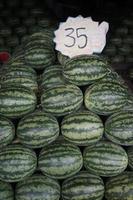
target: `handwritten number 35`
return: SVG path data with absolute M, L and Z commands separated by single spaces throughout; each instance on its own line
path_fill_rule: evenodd
M 84 41 L 82 45 L 78 45 L 78 49 L 79 47 L 81 49 L 86 47 L 87 45 L 87 36 L 84 34 L 79 33 L 81 32 L 82 29 L 82 31 L 86 29 L 84 28 L 77 28 L 76 30 L 73 28 L 67 28 L 64 30 L 68 32 L 69 33 L 65 36 L 69 38 L 70 38 L 69 43 L 71 40 L 71 44 L 67 45 L 69 44 L 65 44 L 66 47 L 72 47 L 76 45 L 76 43 L 78 43 L 81 41 L 78 42 L 78 39 L 82 39 L 82 41 Z M 76 34 L 73 33 L 75 32 Z M 76 38 L 75 36 L 76 35 Z

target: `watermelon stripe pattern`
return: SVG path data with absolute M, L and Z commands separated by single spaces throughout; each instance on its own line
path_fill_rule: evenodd
M 98 56 L 91 56 L 83 55 L 81 56 L 77 56 L 67 61 L 66 62 L 63 68 L 63 74 L 66 79 L 72 83 L 76 85 L 82 86 L 85 85 L 90 84 L 103 77 L 110 72 L 110 69 L 106 61 L 102 59 Z
M 84 99 L 86 108 L 92 111 L 101 115 L 108 115 L 120 110 L 126 103 L 128 99 L 128 94 L 127 89 L 123 86 L 117 83 L 109 82 L 100 82 L 91 86 L 85 91 L 85 95 Z
M 126 171 L 121 174 L 115 177 L 114 177 L 111 178 L 107 181 L 106 186 L 105 196 L 107 200 L 132 200 L 133 198 L 133 172 Z
M 66 83 L 66 81 L 63 76 L 62 74 L 62 70 L 60 65 L 52 65 L 54 66 L 47 67 L 43 73 L 42 76 L 42 80 L 41 87 L 42 89 L 46 89 L 54 87 L 57 85 L 58 85 L 62 84 L 61 85 Z
M 85 171 L 82 171 L 77 174 L 69 178 L 64 181 L 63 180 L 62 189 L 62 199 L 65 200 L 98 200 L 102 200 L 102 199 L 104 195 L 104 185 L 103 181 L 99 176 L 93 175 Z
M 55 117 L 52 116 L 41 111 L 38 110 L 28 115 L 21 119 L 18 125 L 17 132 L 17 137 L 22 144 L 27 146 L 31 148 L 40 148 L 45 146 L 49 144 L 54 141 L 58 137 L 59 133 L 59 126 L 57 121 Z
M 14 194 L 12 186 L 8 183 L 1 181 L 0 182 L 0 200 L 14 200 Z
M 63 179 L 71 176 L 78 172 L 82 167 L 83 163 L 82 155 L 79 148 L 76 146 L 70 143 L 62 142 L 63 143 L 56 142 L 55 143 L 50 145 L 47 147 L 46 147 L 40 152 L 38 164 L 39 168 L 42 172 L 44 174 L 50 177 L 58 179 Z
M 27 179 L 18 183 L 17 183 L 15 191 L 16 194 L 15 197 L 16 200 L 45 200 L 43 199 L 50 200 L 59 200 L 60 196 L 60 186 L 58 182 L 57 181 L 42 175 L 36 174 Z
M 11 143 L 15 135 L 15 129 L 14 125 L 11 121 L 4 117 L 0 116 L 0 148 L 7 145 Z
M 30 112 L 34 111 L 34 110 L 36 106 L 37 101 L 35 93 L 31 90 L 26 88 L 27 87 L 7 86 L 9 87 L 4 87 L 0 89 L 0 114 L 1 114 L 8 117 L 13 118 L 20 117 L 24 115 L 29 113 Z
M 127 151 L 128 158 L 129 162 L 128 161 L 129 166 L 131 169 L 132 171 L 133 169 L 133 147 L 129 147 Z
M 97 142 L 102 138 L 104 129 L 102 121 L 99 116 L 91 112 L 87 111 L 80 111 L 77 113 L 75 113 L 65 116 L 62 122 L 61 127 L 61 131 L 64 138 L 65 139 L 77 145 L 83 146 L 86 145 L 92 144 Z
M 108 118 L 105 124 L 105 134 L 108 139 L 115 143 L 123 145 L 129 146 L 133 145 L 133 112 L 118 112 L 116 113 L 115 113 Z
M 8 182 L 15 182 L 23 180 L 24 178 L 33 174 L 36 169 L 37 162 L 37 158 L 35 152 L 27 148 L 20 145 L 10 145 L 0 150 L 0 180 L 2 180 Z
M 56 86 L 52 88 L 48 89 L 42 93 L 41 100 L 42 107 L 45 112 L 48 112 L 56 116 L 62 116 L 70 113 L 79 109 L 82 104 L 83 100 L 83 95 L 81 90 L 76 86 L 67 84 L 68 85 L 62 85 Z
M 35 71 L 31 68 L 27 66 L 20 65 L 14 66 L 9 65 L 7 66 L 2 68 L 1 84 L 4 85 L 15 85 L 24 86 L 28 88 L 30 88 L 35 91 L 37 91 L 38 87 L 37 80 L 37 76 Z
M 101 141 L 95 145 L 89 146 L 84 149 L 83 157 L 84 159 L 84 165 L 86 169 L 90 172 L 104 177 L 108 177 L 115 176 L 123 172 L 126 168 L 128 164 L 128 158 L 125 150 L 120 146 L 107 141 Z

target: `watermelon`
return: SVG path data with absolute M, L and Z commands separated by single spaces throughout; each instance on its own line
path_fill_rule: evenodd
M 57 121 L 55 117 L 52 116 L 41 111 L 38 110 L 26 116 L 20 120 L 17 129 L 17 137 L 20 142 L 21 143 L 31 148 L 40 148 L 49 144 L 54 141 L 58 137 L 59 133 L 59 126 Z
M 111 37 L 110 42 L 113 44 L 111 45 L 120 46 L 122 45 L 122 38 L 121 38 L 117 36 L 116 38 L 116 36 L 112 38 Z M 128 38 L 127 37 L 127 39 L 128 39 Z
M 18 37 L 14 35 L 15 36 L 8 37 L 6 41 L 7 45 L 10 47 L 14 47 L 14 48 L 19 45 L 19 38 Z
M 104 195 L 104 185 L 103 181 L 99 176 L 93 175 L 85 171 L 82 171 L 77 174 L 65 180 L 62 185 L 62 199 L 65 200 L 102 200 L 102 199 Z
M 107 81 L 105 82 L 112 82 L 122 84 L 124 85 L 125 82 L 124 81 L 122 78 L 117 72 L 112 71 L 109 73 L 101 79 L 97 81 L 101 81 L 100 82 L 102 81 L 103 82 Z
M 25 60 L 26 64 L 27 64 L 36 69 L 43 69 L 49 66 L 50 65 L 54 64 L 55 60 L 55 53 L 53 48 L 48 46 L 48 45 L 44 43 L 45 44 L 34 44 L 30 46 L 27 46 L 26 44 L 24 55 Z
M 65 65 L 66 61 L 68 61 L 69 57 L 68 57 L 64 55 L 60 52 L 58 52 L 57 55 L 58 61 L 62 66 Z
M 16 182 L 20 181 L 24 179 L 28 176 L 32 175 L 36 168 L 37 162 L 37 158 L 35 152 L 27 148 L 20 145 L 10 145 L 6 147 L 5 147 L 2 149 L 0 149 L 0 180 L 7 182 Z
M 128 28 L 125 26 L 117 28 L 115 32 L 116 32 L 116 35 L 121 36 L 122 36 L 122 37 L 127 35 L 128 33 Z
M 19 25 L 20 21 L 21 20 L 17 17 L 13 16 L 10 18 L 9 17 L 7 22 L 9 26 L 14 27 Z
M 129 163 L 128 163 L 132 171 L 133 169 L 133 146 L 131 147 L 129 147 L 127 151 L 127 152 Z
M 102 121 L 99 116 L 91 112 L 87 111 L 78 111 L 80 112 L 70 114 L 70 115 L 65 116 L 62 122 L 61 127 L 61 131 L 64 138 L 65 139 L 77 145 L 82 146 L 92 144 L 98 142 L 102 137 L 104 129 Z
M 0 116 L 0 148 L 7 145 L 11 143 L 15 135 L 15 128 L 12 122 L 6 118 L 2 116 Z
M 64 84 L 67 82 L 64 78 L 62 74 L 62 70 L 60 65 L 52 65 L 54 66 L 50 66 L 46 68 L 42 75 L 42 80 L 41 87 L 42 89 L 46 89 L 51 88 L 57 85 Z
M 15 191 L 15 199 L 18 200 L 45 200 L 59 200 L 60 196 L 60 187 L 59 183 L 55 180 L 42 175 L 36 174 L 27 179 L 17 183 Z
M 83 162 L 82 155 L 79 148 L 76 146 L 70 143 L 57 141 L 58 142 L 53 143 L 46 147 L 42 149 L 39 156 L 38 167 L 42 173 L 50 177 L 58 179 L 63 179 L 71 176 L 77 173 L 82 167 Z
M 1 181 L 0 182 L 0 200 L 14 200 L 14 194 L 12 186 L 8 183 Z
M 17 26 L 15 29 L 15 33 L 20 37 L 21 37 L 27 33 L 27 30 L 25 26 Z
M 117 48 L 113 45 L 111 44 L 107 46 L 104 51 L 104 54 L 110 57 L 111 56 L 112 56 L 116 55 L 117 51 Z
M 62 116 L 72 112 L 79 109 L 82 104 L 83 100 L 83 95 L 81 91 L 77 86 L 73 85 L 71 85 L 67 84 L 67 85 L 58 85 L 52 88 L 48 89 L 42 93 L 41 100 L 42 107 L 45 112 L 47 112 L 51 113 L 56 116 Z
M 0 37 L 9 37 L 12 33 L 11 27 L 10 29 L 8 26 L 3 26 L 2 28 L 1 26 L 0 33 Z
M 133 198 L 133 172 L 126 171 L 121 174 L 115 177 L 114 177 L 111 178 L 107 181 L 106 186 L 105 196 L 107 200 L 132 200 Z
M 126 153 L 124 149 L 120 146 L 112 143 L 108 141 L 100 141 L 100 142 L 94 145 L 86 147 L 84 150 L 83 156 L 84 160 L 84 165 L 86 169 L 90 172 L 104 177 L 108 177 L 115 176 L 121 173 L 126 169 L 128 162 L 128 158 Z
M 2 75 L 0 79 L 1 79 L 1 85 L 5 85 L 24 86 L 33 90 L 33 91 L 37 91 L 38 87 L 37 80 L 37 75 L 35 71 L 31 68 L 27 66 L 19 64 L 19 65 L 17 64 L 12 67 L 12 64 L 11 66 L 10 64 L 5 67 L 3 67 L 2 71 Z
M 104 82 L 99 82 L 89 87 L 88 88 L 85 92 L 85 94 L 84 99 L 86 108 L 92 111 L 102 115 L 108 115 L 120 110 L 126 104 L 128 100 L 129 96 L 127 89 L 122 85 L 118 83 L 103 81 Z
M 51 26 L 52 22 L 52 20 L 50 18 L 46 17 L 41 17 L 37 19 L 37 24 L 41 27 L 46 28 Z
M 24 26 L 28 26 L 26 27 L 32 26 L 36 24 L 36 19 L 32 17 L 29 17 L 25 19 L 24 18 L 22 22 Z
M 0 89 L 0 114 L 1 114 L 8 117 L 13 118 L 18 118 L 29 113 L 30 112 L 34 111 L 34 110 L 36 106 L 37 101 L 35 93 L 30 89 L 25 87 L 13 86 L 8 86 Z
M 124 63 L 125 61 L 125 59 L 123 55 L 117 55 L 115 56 L 114 56 L 111 58 L 111 62 L 116 64 L 117 63 Z
M 123 111 L 124 112 L 119 112 L 115 113 L 109 117 L 106 121 L 105 126 L 105 134 L 107 138 L 113 142 L 121 145 L 125 145 L 128 146 L 133 145 L 133 112 L 129 112 Z
M 93 83 L 97 80 L 103 77 L 110 72 L 110 69 L 106 60 L 105 60 L 100 57 L 96 56 L 91 56 L 83 55 L 81 56 L 77 56 L 66 61 L 64 66 L 63 69 L 63 74 L 65 78 L 73 84 L 81 86 Z

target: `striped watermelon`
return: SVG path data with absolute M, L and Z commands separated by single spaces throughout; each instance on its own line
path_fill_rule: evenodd
M 42 172 L 44 174 L 50 177 L 59 179 L 63 179 L 71 176 L 77 173 L 82 167 L 83 162 L 82 157 L 82 155 L 79 148 L 76 146 L 70 143 L 64 143 L 66 142 L 59 143 L 61 142 L 56 142 L 46 147 L 40 152 L 38 164 L 39 168 Z
M 12 186 L 8 183 L 1 181 L 0 182 L 0 200 L 14 200 L 14 194 Z
M 62 70 L 60 65 L 52 65 L 54 66 L 50 66 L 46 68 L 42 75 L 42 80 L 41 87 L 42 89 L 46 89 L 51 88 L 57 85 L 64 84 L 66 83 L 66 81 L 62 75 Z
M 71 142 L 81 146 L 92 144 L 99 141 L 102 137 L 104 129 L 102 121 L 99 116 L 91 112 L 87 111 L 78 111 L 80 112 L 70 114 L 70 115 L 65 116 L 65 117 L 62 122 L 61 127 L 61 132 L 65 139 Z
M 133 145 L 133 112 L 119 112 L 115 113 L 108 118 L 105 124 L 105 134 L 108 139 L 115 143 L 128 146 Z
M 36 174 L 21 182 L 17 183 L 15 191 L 15 199 L 18 200 L 45 200 L 43 199 L 50 200 L 59 200 L 60 196 L 60 187 L 59 183 L 55 180 L 42 175 Z
M 16 34 L 20 37 L 21 37 L 27 33 L 27 30 L 25 26 L 21 25 L 19 26 L 17 26 L 14 31 L 15 31 Z
M 12 65 L 7 65 L 5 68 L 4 66 L 2 70 L 1 83 L 3 85 L 11 85 L 24 86 L 28 88 L 30 88 L 35 91 L 37 91 L 38 87 L 37 80 L 37 76 L 35 70 L 27 66 L 20 64 L 18 66 L 18 63 L 15 67 L 15 64 L 12 68 Z
M 7 145 L 11 143 L 15 135 L 15 128 L 12 122 L 6 118 L 1 116 L 0 117 L 0 148 Z
M 124 84 L 124 80 L 122 78 L 117 72 L 111 71 L 111 72 L 105 75 L 102 79 L 98 80 L 98 81 L 102 82 L 100 81 L 105 82 L 106 80 L 106 82 L 110 81 L 109 82 L 119 83 L 120 84 Z
M 58 61 L 62 66 L 65 65 L 66 61 L 68 61 L 69 57 L 68 57 L 64 55 L 60 52 L 58 52 L 57 55 Z
M 54 51 L 52 47 L 51 48 L 44 44 L 45 45 L 34 45 L 29 47 L 25 47 L 25 52 L 24 54 L 25 62 L 32 67 L 36 69 L 43 69 L 50 65 L 54 64 L 55 60 L 55 55 Z
M 103 181 L 99 176 L 93 175 L 85 171 L 82 171 L 77 174 L 65 180 L 62 185 L 62 199 L 65 200 L 102 200 L 102 199 L 104 195 L 104 185 Z
M 129 162 L 128 163 L 131 169 L 133 170 L 133 146 L 131 147 L 129 147 L 127 151 L 128 158 Z
M 105 177 L 108 177 L 115 176 L 121 173 L 126 169 L 128 162 L 128 158 L 126 153 L 124 149 L 120 146 L 107 141 L 101 141 L 95 145 L 86 147 L 83 154 L 84 161 L 84 165 L 86 169 L 92 173 Z
M 115 177 L 110 178 L 110 179 L 107 181 L 106 186 L 105 196 L 107 200 L 132 200 L 133 198 L 133 172 L 125 171 L 125 172 Z
M 128 92 L 125 86 L 121 85 L 117 83 L 111 82 L 99 82 L 91 86 L 85 91 L 85 94 L 84 99 L 86 108 L 92 111 L 102 115 L 108 115 L 113 113 L 121 109 L 127 102 L 129 97 L 128 96 Z
M 56 56 L 55 58 L 55 54 L 54 49 L 52 38 L 52 34 L 54 34 L 50 31 L 38 31 L 40 32 L 33 33 L 33 34 L 29 36 L 24 45 L 24 54 L 25 62 L 32 67 L 36 69 L 42 69 L 46 68 L 46 67 L 54 64 Z
M 93 83 L 97 80 L 103 77 L 110 72 L 109 65 L 108 67 L 107 61 L 106 61 L 100 57 L 96 56 L 91 56 L 83 55 L 81 56 L 77 56 L 73 58 L 66 61 L 63 69 L 63 74 L 66 79 L 72 83 L 77 85 L 81 86 Z
M 21 119 L 18 125 L 17 130 L 17 136 L 20 142 L 21 143 L 31 148 L 40 148 L 47 145 L 52 142 L 58 137 L 59 133 L 59 126 L 57 121 L 56 118 L 50 115 L 43 112 L 37 110 L 31 114 L 28 115 Z
M 2 180 L 6 182 L 15 182 L 20 181 L 31 175 L 35 171 L 37 163 L 37 158 L 35 152 L 27 148 L 20 145 L 10 145 L 0 150 L 0 180 Z
M 62 116 L 72 112 L 79 109 L 83 101 L 83 95 L 81 91 L 78 87 L 73 85 L 68 85 L 62 85 L 56 86 L 52 88 L 48 89 L 42 93 L 41 99 L 41 103 L 44 111 L 51 113 L 56 116 Z
M 4 87 L 0 89 L 0 114 L 11 118 L 15 118 L 20 117 L 29 113 L 30 112 L 34 111 L 34 110 L 36 106 L 37 100 L 34 92 L 28 88 L 24 87 L 20 86 L 22 87 L 12 86 L 7 86 L 9 87 Z
M 14 48 L 19 45 L 19 38 L 15 35 L 8 37 L 6 40 L 7 45 L 12 48 L 13 46 Z

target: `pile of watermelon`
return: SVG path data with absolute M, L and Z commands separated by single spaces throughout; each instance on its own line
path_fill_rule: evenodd
M 114 71 L 108 61 L 102 55 L 83 55 L 69 58 L 56 51 L 53 40 L 56 24 L 52 24 L 48 17 L 43 17 L 30 35 L 23 37 L 22 42 L 13 53 L 11 58 L 0 68 L 0 171 L 0 200 L 106 200 L 133 200 L 133 94 L 119 74 Z M 29 18 L 26 23 L 31 23 L 34 18 Z M 40 13 L 35 9 L 33 13 Z M 32 2 L 26 6 L 31 6 Z
M 32 33 L 37 29 L 42 27 L 46 27 L 53 23 L 53 18 L 51 22 L 49 11 L 46 6 L 44 1 L 41 2 L 41 8 L 39 2 L 38 5 L 36 0 L 23 0 L 25 1 L 14 0 L 9 2 L 8 0 L 2 0 L 4 1 L 0 1 L 0 52 L 5 51 L 11 54 L 13 53 L 16 47 L 22 43 L 23 39 L 24 38 Z
M 133 13 L 131 12 L 129 12 L 129 14 L 121 20 L 121 22 L 115 28 L 114 26 L 111 34 L 109 37 L 108 41 L 107 46 L 104 51 L 104 54 L 109 57 L 110 61 L 115 64 L 122 63 L 128 64 L 132 64 L 133 62 L 133 22 Z

